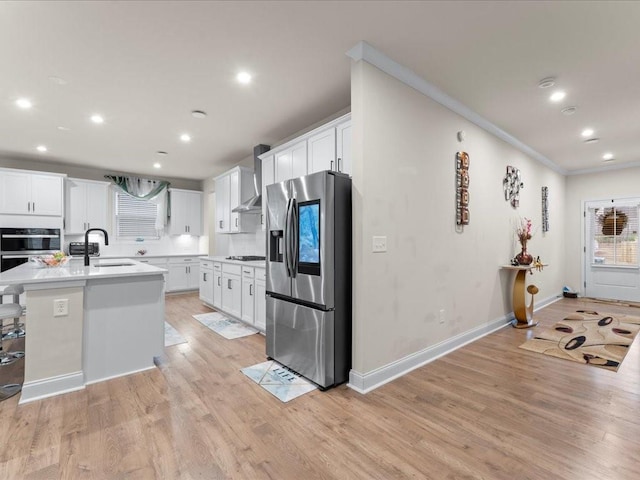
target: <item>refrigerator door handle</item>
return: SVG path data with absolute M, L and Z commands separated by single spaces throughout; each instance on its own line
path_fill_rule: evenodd
M 284 260 L 287 276 L 291 278 L 291 271 L 290 256 L 291 258 L 290 249 L 290 225 L 291 207 L 292 199 L 288 199 L 287 204 L 285 220 L 284 233 Z
M 295 278 L 297 273 L 298 261 L 299 236 L 298 235 L 298 217 L 296 200 L 292 198 L 291 215 L 291 269 L 292 273 L 290 277 Z

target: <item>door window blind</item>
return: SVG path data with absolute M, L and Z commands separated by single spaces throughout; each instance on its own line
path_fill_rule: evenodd
M 116 217 L 116 232 L 118 237 L 154 238 L 156 239 L 160 237 L 159 232 L 156 228 L 157 205 L 146 200 L 139 199 L 125 193 L 117 192 L 115 194 L 116 203 L 115 207 Z
M 595 265 L 618 266 L 638 266 L 638 242 L 639 220 L 639 208 L 637 204 L 618 204 L 588 208 L 589 222 L 590 229 L 589 233 L 592 256 L 591 263 Z

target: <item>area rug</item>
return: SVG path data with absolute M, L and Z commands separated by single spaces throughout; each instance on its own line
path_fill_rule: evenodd
M 164 325 L 165 343 L 165 347 L 171 346 L 188 342 L 172 325 L 165 321 Z
M 207 327 L 216 333 L 228 339 L 234 339 L 251 335 L 258 333 L 257 329 L 248 326 L 241 322 L 226 316 L 218 312 L 213 312 L 209 313 L 193 315 L 194 318 Z
M 241 369 L 241 372 L 263 388 L 283 402 L 287 402 L 304 394 L 317 389 L 317 386 L 307 380 L 294 372 L 274 361 L 267 361 L 259 364 Z
M 607 313 L 599 313 L 595 311 L 579 310 L 574 313 L 570 314 L 551 328 L 543 330 L 533 338 L 522 344 L 520 348 L 556 357 L 607 369 L 617 371 L 640 328 L 640 317 L 627 315 Z

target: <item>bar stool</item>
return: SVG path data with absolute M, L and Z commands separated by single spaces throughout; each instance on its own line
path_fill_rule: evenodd
M 22 285 L 12 285 L 0 288 L 0 304 L 3 304 L 3 295 L 13 295 L 13 303 L 19 305 L 19 298 L 22 293 L 24 293 L 24 289 Z M 2 335 L 4 339 L 10 339 L 21 338 L 25 336 L 24 324 L 19 323 L 19 316 L 14 319 L 13 329 L 4 334 L 4 327 L 2 330 Z
M 22 314 L 22 307 L 18 304 L 0 304 L 0 324 L 2 324 L 5 319 L 12 319 L 19 318 Z M 0 366 L 4 366 L 13 363 L 18 359 L 24 357 L 24 352 L 19 351 L 17 352 L 4 352 L 3 343 L 5 339 L 3 335 L 0 338 Z

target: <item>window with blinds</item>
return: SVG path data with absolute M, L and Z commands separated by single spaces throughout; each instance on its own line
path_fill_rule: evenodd
M 590 230 L 589 234 L 591 241 L 592 265 L 620 266 L 638 266 L 638 241 L 639 219 L 639 204 L 616 204 L 612 207 L 610 203 L 606 206 L 590 207 L 588 210 Z
M 139 199 L 125 193 L 116 192 L 115 197 L 115 203 L 116 231 L 117 237 L 124 237 L 147 238 L 158 239 L 160 236 L 159 232 L 155 227 L 157 212 L 157 205 L 148 201 Z

